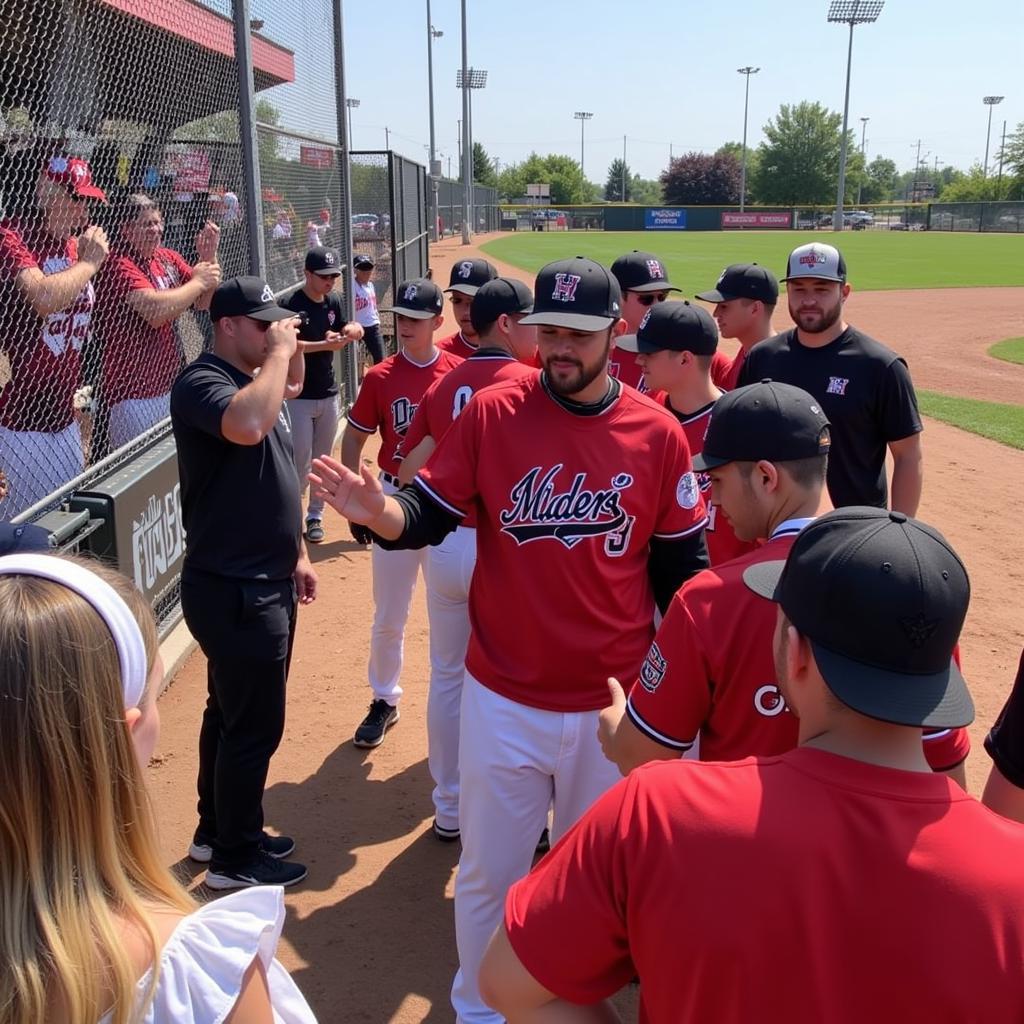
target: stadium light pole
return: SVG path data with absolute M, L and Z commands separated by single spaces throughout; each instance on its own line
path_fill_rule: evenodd
M 428 47 L 428 85 L 429 107 L 429 175 L 431 183 L 432 217 L 431 235 L 436 239 L 437 235 L 439 179 L 441 175 L 440 163 L 437 159 L 435 135 L 435 115 L 433 65 L 432 55 L 434 40 L 443 36 L 443 32 L 434 28 L 432 21 L 430 0 L 426 0 L 427 41 Z
M 741 183 L 740 212 L 744 212 L 745 206 L 747 159 L 747 136 L 749 89 L 750 76 L 760 71 L 759 67 L 747 66 L 736 70 L 745 76 L 745 93 L 742 152 Z
M 863 165 L 866 158 L 865 140 L 866 130 L 866 125 L 870 118 L 868 117 L 861 117 L 862 127 L 861 156 Z M 858 188 L 858 192 L 857 203 L 860 207 L 862 199 L 863 173 Z M 866 172 L 866 164 L 861 170 Z
M 462 99 L 462 124 L 466 126 L 468 135 L 469 81 L 468 68 L 468 46 L 466 0 L 461 0 L 461 75 Z M 467 154 L 469 147 L 463 137 L 460 156 L 463 184 L 462 211 L 462 244 L 468 245 L 470 241 L 469 218 L 469 199 L 472 186 L 470 164 Z
M 576 111 L 574 114 L 574 118 L 580 121 L 581 127 L 581 156 L 580 160 L 581 172 L 585 180 L 584 163 L 584 135 L 585 123 L 594 116 L 592 112 Z
M 839 174 L 836 209 L 833 220 L 833 229 L 840 232 L 843 227 L 843 211 L 846 171 L 848 118 L 853 38 L 855 25 L 875 22 L 884 6 L 885 0 L 833 0 L 829 8 L 827 20 L 831 23 L 849 24 L 849 37 L 845 95 L 840 154 Z
M 475 217 L 473 198 L 474 185 L 472 111 L 472 90 L 486 88 L 488 71 L 471 68 L 465 68 L 457 72 L 457 88 L 463 89 L 464 99 L 464 122 L 463 139 L 464 157 L 467 174 L 469 192 L 467 206 L 467 215 L 471 218 Z
M 350 151 L 353 143 L 352 123 L 352 110 L 360 106 L 360 99 L 348 97 L 345 102 L 348 114 L 348 128 L 349 126 L 348 140 Z
M 988 168 L 989 150 L 993 107 L 1001 102 L 1005 98 L 1002 96 L 985 96 L 982 101 L 989 108 L 986 141 L 985 158 L 983 168 L 983 177 L 987 178 Z

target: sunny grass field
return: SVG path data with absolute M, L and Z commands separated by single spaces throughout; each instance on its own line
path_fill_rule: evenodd
M 788 251 L 809 241 L 837 244 L 833 232 L 826 231 L 690 232 L 682 231 L 614 232 L 522 232 L 484 244 L 483 251 L 534 274 L 546 262 L 576 255 L 588 256 L 608 266 L 617 257 L 633 249 L 651 251 L 666 263 L 671 281 L 687 295 L 713 287 L 723 267 L 734 262 L 757 262 L 783 277 Z M 850 282 L 857 291 L 990 286 L 1024 286 L 1024 235 L 935 232 L 867 231 L 844 231 L 837 242 L 847 262 Z

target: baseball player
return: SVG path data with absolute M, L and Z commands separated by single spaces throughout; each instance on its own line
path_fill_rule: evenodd
M 828 490 L 833 506 L 862 505 L 885 507 L 888 501 L 885 461 L 887 447 L 893 456 L 892 507 L 912 516 L 917 510 L 923 483 L 923 463 L 920 436 L 922 425 L 913 384 L 905 361 L 889 349 L 843 321 L 843 306 L 850 292 L 845 261 L 837 248 L 816 242 L 798 247 L 789 255 L 786 279 L 788 307 L 796 327 L 753 347 L 741 371 L 740 384 L 769 378 L 794 384 L 814 395 L 830 420 L 833 444 L 828 469 Z
M 453 312 L 459 329 L 437 342 L 437 347 L 465 359 L 477 349 L 478 339 L 470 317 L 473 298 L 480 286 L 498 276 L 496 268 L 484 259 L 475 258 L 458 261 L 452 267 L 449 286 L 445 291 L 449 294 Z
M 468 593 L 476 558 L 476 515 L 471 511 L 457 528 L 438 545 L 428 548 L 426 578 L 431 670 L 427 713 L 428 735 L 428 762 L 434 783 L 434 834 L 443 841 L 458 840 L 458 758 L 459 710 L 470 629 Z M 474 393 L 494 383 L 536 375 L 536 328 L 522 326 L 521 321 L 532 309 L 533 297 L 528 287 L 518 280 L 497 278 L 482 285 L 472 301 L 472 319 L 480 347 L 460 365 L 432 384 L 422 399 L 398 454 L 409 447 L 409 457 L 403 457 L 398 476 L 402 484 L 410 482 Z
M 107 202 L 104 192 L 93 184 L 89 165 L 82 159 L 53 156 L 42 166 L 34 191 L 34 208 L 21 218 L 10 218 L 0 223 L 0 308 L 11 311 L 0 347 L 9 364 L 9 380 L 0 392 L 0 470 L 9 482 L 6 496 L 0 497 L 0 520 L 11 519 L 80 473 L 84 467 L 81 432 L 74 410 L 74 393 L 82 383 L 80 352 L 89 334 L 95 298 L 93 279 L 107 257 L 109 246 L 105 230 L 90 223 L 89 202 Z
M 1012 691 L 995 723 L 985 739 L 985 748 L 994 762 L 983 795 L 983 802 L 999 814 L 1024 823 L 1024 651 L 1022 653 Z
M 684 430 L 692 456 L 696 456 L 702 451 L 716 402 L 722 393 L 711 380 L 711 364 L 718 348 L 718 334 L 713 320 L 703 309 L 684 301 L 660 304 L 652 307 L 645 316 L 636 335 L 621 337 L 617 343 L 617 350 L 634 352 L 646 386 L 650 393 L 676 416 Z M 741 540 L 737 538 L 730 520 L 719 515 L 717 505 L 712 501 L 710 476 L 705 472 L 698 472 L 697 477 L 708 513 L 706 537 L 711 565 L 715 566 L 756 548 L 756 539 Z
M 442 323 L 443 296 L 436 284 L 425 279 L 406 281 L 398 287 L 396 304 L 385 311 L 394 312 L 400 352 L 367 370 L 342 437 L 341 462 L 354 473 L 359 473 L 362 451 L 369 436 L 379 430 L 382 439 L 377 459 L 380 485 L 388 495 L 398 489 L 396 451 L 427 388 L 463 360 L 434 346 L 432 335 Z M 368 713 L 355 732 L 354 746 L 370 748 L 380 745 L 387 730 L 399 720 L 400 678 L 403 660 L 404 630 L 417 577 L 426 555 L 418 550 L 388 551 L 375 545 L 372 550 L 373 595 L 375 610 L 371 633 L 368 679 L 373 694 Z M 353 535 L 362 542 L 369 540 L 360 528 L 353 527 Z
M 921 750 L 921 726 L 964 726 L 974 716 L 970 694 L 951 657 L 968 605 L 969 585 L 962 563 L 937 531 L 895 512 L 860 508 L 832 511 L 800 532 L 785 563 L 760 562 L 744 572 L 749 587 L 780 606 L 772 647 L 783 699 L 799 720 L 799 747 L 785 754 L 725 763 L 682 761 L 639 768 L 599 799 L 567 837 L 507 894 L 504 919 L 482 964 L 481 987 L 488 1002 L 509 1020 L 611 1021 L 612 1009 L 602 1001 L 639 976 L 643 1018 L 653 1024 L 860 1023 L 867 1020 L 1017 1021 L 1024 1016 L 1024 828 L 991 814 L 953 782 L 930 772 Z
M 374 364 L 380 363 L 384 358 L 382 341 L 380 335 L 380 324 L 375 287 L 372 281 L 374 262 L 367 254 L 356 254 L 353 258 L 353 273 L 352 282 L 356 321 L 364 328 L 363 342 Z
M 714 289 L 695 294 L 697 299 L 714 304 L 714 315 L 721 337 L 734 338 L 740 343 L 740 348 L 729 364 L 723 376 L 719 377 L 718 384 L 725 390 L 732 390 L 738 386 L 739 377 L 747 355 L 754 345 L 774 335 L 771 322 L 779 294 L 778 283 L 771 271 L 756 264 L 732 264 L 723 270 Z
M 476 508 L 478 556 L 469 595 L 471 630 L 461 708 L 459 821 L 463 843 L 455 894 L 456 932 L 461 966 L 451 994 L 459 1022 L 498 1021 L 482 1002 L 477 987 L 477 968 L 509 885 L 528 870 L 549 805 L 554 807 L 552 837 L 560 836 L 617 776 L 596 741 L 597 714 L 607 701 L 607 677 L 618 667 L 634 672 L 652 638 L 655 601 L 666 601 L 706 560 L 702 533 L 706 518 L 682 429 L 668 411 L 607 375 L 612 340 L 623 331 L 618 282 L 603 266 L 578 256 L 546 265 L 536 277 L 534 311 L 521 324 L 537 326 L 542 373 L 494 385 L 476 394 L 443 437 L 413 486 L 387 498 L 367 470 L 359 478 L 330 459 L 319 460 L 312 478 L 335 508 L 392 545 L 412 546 L 438 542 Z

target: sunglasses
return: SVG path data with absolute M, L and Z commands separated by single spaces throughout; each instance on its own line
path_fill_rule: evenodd
M 645 307 L 649 307 L 656 302 L 662 302 L 666 301 L 668 296 L 666 292 L 654 293 L 634 293 L 638 302 Z

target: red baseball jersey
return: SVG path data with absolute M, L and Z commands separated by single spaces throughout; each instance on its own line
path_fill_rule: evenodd
M 1024 1014 L 1024 827 L 994 815 L 946 777 L 873 765 L 803 746 L 782 756 L 745 759 L 736 763 L 661 762 L 639 768 L 602 796 L 528 876 L 511 887 L 505 902 L 505 928 L 512 947 L 527 971 L 555 996 L 577 1004 L 595 1004 L 640 977 L 640 1021 L 649 1024 L 862 1024 L 867 1021 L 1017 1022 Z
M 720 515 L 718 507 L 711 502 L 711 480 L 707 472 L 697 472 L 697 478 L 708 512 L 708 523 L 706 535 L 710 564 L 714 566 L 738 557 L 758 547 L 757 542 L 740 540 L 736 535 L 731 524 L 724 515 Z M 666 394 L 659 393 L 660 400 L 678 419 L 685 433 L 692 456 L 700 455 L 711 420 L 714 402 L 692 414 L 685 417 L 673 408 Z
M 735 390 L 739 385 L 739 377 L 747 356 L 747 351 L 741 347 L 738 352 L 719 375 L 718 379 L 715 379 L 714 367 L 711 372 L 715 384 L 723 390 L 728 391 Z
M 0 309 L 7 311 L 0 348 L 6 354 L 10 368 L 10 380 L 0 393 L 0 426 L 15 431 L 57 432 L 66 428 L 74 418 L 73 397 L 81 382 L 80 352 L 89 333 L 95 297 L 92 281 L 88 282 L 68 307 L 40 318 L 31 307 L 17 283 L 18 276 L 26 269 L 35 268 L 47 275 L 64 271 L 78 260 L 76 238 L 57 240 L 38 228 L 22 226 L 12 220 L 0 224 Z
M 396 455 L 398 461 L 429 435 L 436 443 L 441 439 L 475 393 L 493 384 L 537 374 L 537 370 L 520 362 L 503 350 L 494 348 L 480 348 L 475 353 L 429 387 L 422 399 Z M 476 527 L 476 512 L 472 508 L 461 524 L 467 527 Z
M 466 359 L 478 350 L 478 345 L 470 343 L 462 334 L 460 329 L 452 334 L 445 337 L 436 342 L 435 346 L 443 351 L 449 352 L 457 356 L 461 359 Z
M 650 538 L 681 538 L 702 529 L 707 519 L 682 429 L 666 410 L 624 386 L 599 416 L 572 412 L 553 397 L 539 374 L 497 384 L 478 393 L 448 430 L 415 482 L 429 497 L 461 519 L 477 505 L 477 562 L 468 599 L 472 630 L 466 661 L 467 670 L 483 684 L 518 703 L 554 711 L 592 711 L 608 704 L 606 677 L 622 672 L 633 675 L 652 639 L 655 603 L 647 568 Z
M 729 370 L 732 364 L 732 359 L 724 353 L 720 351 L 716 351 L 713 355 L 710 369 L 710 373 L 712 381 L 716 386 L 724 390 L 730 390 L 724 382 L 728 379 Z
M 771 644 L 777 616 L 777 605 L 753 593 L 743 582 L 742 574 L 749 565 L 785 559 L 799 530 L 811 520 L 793 520 L 782 524 L 769 542 L 734 560 L 697 574 L 676 592 L 628 696 L 626 711 L 634 725 L 644 734 L 666 746 L 684 753 L 700 733 L 700 757 L 705 760 L 736 760 L 745 756 L 781 754 L 796 745 L 798 725 L 779 694 Z
M 124 250 L 111 254 L 105 263 L 100 277 L 97 295 L 96 317 L 103 330 L 103 377 L 106 400 L 112 404 L 123 400 L 160 396 L 168 393 L 181 366 L 182 357 L 172 321 L 155 328 L 126 304 L 126 297 L 133 291 L 156 290 L 161 291 L 176 288 L 192 280 L 191 266 L 175 250 L 160 247 L 145 266 Z
M 348 421 L 354 428 L 369 434 L 379 430 L 382 438 L 377 461 L 381 470 L 392 475 L 397 474 L 398 463 L 396 451 L 411 423 L 419 403 L 427 389 L 434 382 L 463 361 L 449 352 L 435 351 L 433 358 L 426 364 L 416 364 L 402 351 L 367 370 L 362 382 L 355 402 L 348 414 Z
M 637 354 L 614 346 L 611 353 L 608 370 L 609 374 L 624 383 L 634 388 L 641 393 L 648 394 L 648 388 L 642 372 L 637 361 Z

